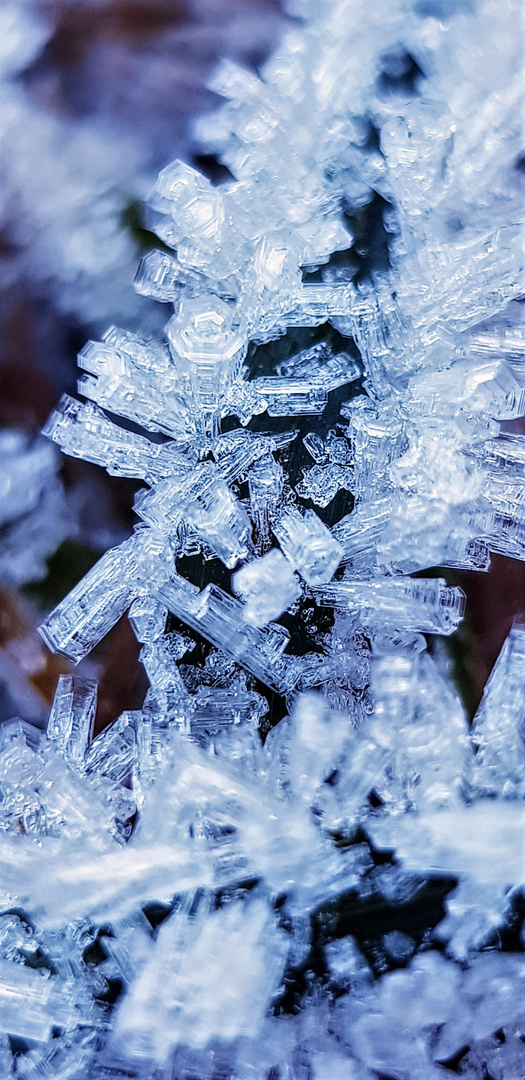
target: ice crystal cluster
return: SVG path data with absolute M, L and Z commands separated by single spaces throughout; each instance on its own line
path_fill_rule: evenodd
M 126 222 L 137 200 L 142 200 L 162 163 L 189 149 L 188 120 L 209 96 L 203 84 L 213 58 L 227 54 L 241 60 L 252 53 L 267 53 L 283 18 L 271 3 L 256 0 L 247 7 L 230 0 L 211 5 L 192 0 L 183 3 L 143 3 L 141 48 L 133 47 L 133 29 L 141 26 L 140 8 L 113 0 L 78 5 L 74 0 L 0 0 L 0 84 L 2 103 L 0 118 L 0 226 L 10 242 L 10 259 L 1 259 L 0 284 L 15 286 L 21 280 L 51 297 L 56 310 L 83 323 L 103 327 L 113 318 L 163 327 L 154 309 L 129 287 L 137 263 L 137 244 Z M 90 33 L 98 21 L 99 35 Z
M 64 492 L 58 474 L 59 463 L 54 448 L 41 439 L 32 439 L 21 431 L 7 428 L 0 430 L 0 583 L 12 586 L 45 577 L 47 571 L 46 560 L 69 532 Z
M 51 5 L 36 5 L 29 0 L 1 0 L 2 40 L 0 45 L 2 109 L 0 122 L 1 182 L 0 223 L 17 255 L 2 264 L 2 286 L 16 284 L 18 278 L 44 283 L 51 289 L 57 309 L 74 315 L 84 321 L 99 321 L 108 310 L 135 314 L 136 303 L 127 299 L 121 269 L 132 270 L 135 246 L 119 225 L 126 203 L 125 192 L 134 197 L 141 188 L 135 177 L 145 171 L 144 153 L 136 140 L 108 131 L 108 124 L 88 118 L 77 124 L 45 107 L 45 92 L 41 104 L 26 90 L 24 74 L 38 61 L 55 28 Z
M 229 169 L 232 179 L 217 187 L 180 160 L 161 171 L 151 201 L 152 224 L 163 243 L 144 258 L 137 277 L 138 292 L 174 304 L 163 341 L 112 328 L 80 353 L 80 400 L 64 397 L 44 430 L 64 451 L 145 483 L 136 496 L 137 527 L 130 538 L 108 552 L 47 618 L 40 631 L 50 648 L 79 663 L 128 611 L 150 684 L 142 710 L 125 713 L 92 740 L 97 685 L 75 674 L 61 675 L 45 736 L 19 720 L 1 728 L 2 889 L 0 987 L 3 1076 L 38 1080 L 438 1080 L 459 1071 L 462 1077 L 523 1080 L 525 1069 L 522 828 L 525 787 L 525 623 L 515 622 L 470 729 L 435 642 L 454 633 L 463 616 L 464 594 L 434 568 L 488 569 L 491 551 L 525 558 L 524 437 L 499 426 L 525 413 L 520 212 L 519 10 L 513 3 L 303 2 L 294 6 L 295 20 L 259 76 L 224 62 L 211 83 L 227 104 L 198 123 L 198 135 Z M 349 220 L 381 196 L 389 235 L 389 266 L 356 277 Z

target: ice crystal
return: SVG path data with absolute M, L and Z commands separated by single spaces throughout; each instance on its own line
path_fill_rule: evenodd
M 86 325 L 105 326 L 110 319 L 127 319 L 137 325 L 162 325 L 162 317 L 130 288 L 140 248 L 138 233 L 144 226 L 139 208 L 158 169 L 176 152 L 199 152 L 187 122 L 209 98 L 204 84 L 212 66 L 226 51 L 242 63 L 268 52 L 284 20 L 274 6 L 261 0 L 253 12 L 241 12 L 229 0 L 212 10 L 190 0 L 183 12 L 166 10 L 162 17 L 147 11 L 139 29 L 127 9 L 119 15 L 120 32 L 115 34 L 111 15 L 78 9 L 68 0 L 54 8 L 34 0 L 3 0 L 1 53 L 2 109 L 0 132 L 2 151 L 2 196 L 0 219 L 16 251 L 3 271 L 8 283 L 30 280 L 39 294 L 48 293 L 56 310 Z M 75 45 L 62 50 L 64 35 Z
M 460 1055 L 462 1076 L 523 1076 L 523 961 L 516 949 L 494 946 L 517 928 L 523 871 L 523 624 L 511 630 L 470 731 L 459 697 L 424 637 L 453 635 L 464 614 L 464 594 L 432 568 L 488 569 L 491 550 L 525 558 L 523 496 L 524 436 L 499 428 L 525 412 L 520 295 L 519 125 L 516 119 L 514 6 L 487 0 L 474 5 L 293 3 L 297 20 L 259 76 L 225 61 L 210 83 L 228 102 L 215 118 L 199 121 L 199 135 L 229 168 L 232 179 L 217 187 L 183 161 L 162 170 L 152 196 L 152 225 L 171 251 L 146 256 L 137 279 L 139 291 L 175 304 L 163 342 L 114 328 L 80 353 L 82 402 L 63 398 L 44 430 L 66 452 L 146 482 L 134 505 L 140 521 L 130 538 L 107 553 L 46 619 L 40 632 L 51 649 L 78 663 L 128 610 L 150 684 L 142 710 L 125 713 L 91 741 L 95 687 L 75 674 L 61 677 L 45 736 L 18 720 L 3 727 L 0 755 L 3 888 L 1 995 L 11 1003 L 1 1023 L 8 1036 L 30 1040 L 17 1057 L 16 1076 L 228 1080 L 308 1075 L 317 1080 L 435 1080 Z M 368 206 L 375 194 L 388 202 L 389 266 L 354 280 L 347 210 Z M 498 41 L 497 61 L 487 66 L 480 43 Z M 187 559 L 212 571 L 194 584 Z M 8 1043 L 2 1048 L 9 1076 L 15 1068 Z M 417 87 L 408 85 L 409 58 L 418 72 Z M 36 950 L 48 974 L 30 967 Z M 305 344 L 296 328 L 315 328 Z
M 0 582 L 9 585 L 18 585 L 44 577 L 47 571 L 46 560 L 55 550 L 72 527 L 68 522 L 64 492 L 58 474 L 59 462 L 51 446 L 40 439 L 35 440 L 18 430 L 4 429 L 0 431 Z

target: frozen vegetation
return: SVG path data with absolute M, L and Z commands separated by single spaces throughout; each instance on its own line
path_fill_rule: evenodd
M 525 559 L 525 437 L 503 425 L 525 414 L 522 241 L 519 5 L 513 2 L 417 3 L 413 0 L 293 0 L 294 19 L 259 75 L 224 61 L 210 83 L 227 104 L 197 122 L 197 136 L 232 174 L 218 187 L 181 160 L 162 169 L 150 200 L 150 225 L 162 242 L 143 259 L 135 281 L 138 293 L 174 305 L 162 340 L 113 327 L 80 352 L 79 400 L 64 396 L 44 431 L 65 452 L 145 483 L 136 496 L 137 527 L 129 539 L 108 551 L 44 622 L 40 631 L 49 648 L 78 664 L 128 611 L 150 684 L 142 710 L 125 713 L 93 740 L 97 685 L 74 673 L 61 676 L 45 734 L 17 719 L 0 728 L 1 850 L 0 1072 L 8 1080 L 366 1080 L 522 1080 L 525 1073 L 525 963 L 523 959 L 523 803 L 525 791 L 525 622 L 515 621 L 470 728 L 436 640 L 454 634 L 464 614 L 464 594 L 446 578 L 455 568 L 486 572 L 492 552 Z M 369 272 L 356 262 L 352 220 L 380 206 L 389 237 L 387 261 Z

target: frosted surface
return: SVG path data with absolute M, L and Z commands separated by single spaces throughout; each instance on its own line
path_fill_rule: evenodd
M 188 163 L 177 161 L 162 169 L 151 197 L 151 226 L 168 249 L 147 254 L 138 271 L 137 291 L 174 305 L 162 339 L 113 327 L 79 354 L 81 401 L 65 396 L 44 431 L 64 452 L 144 482 L 134 502 L 138 522 L 130 538 L 108 551 L 46 619 L 40 631 L 48 647 L 76 664 L 93 650 L 128 611 L 150 686 L 141 709 L 123 714 L 92 740 L 96 686 L 73 673 L 60 678 L 45 735 L 16 719 L 0 731 L 1 836 L 0 1002 L 7 1001 L 0 1052 L 6 1076 L 70 1080 L 286 1080 L 440 1080 L 455 1061 L 463 1077 L 520 1080 L 525 1075 L 523 934 L 524 621 L 512 627 L 470 727 L 443 651 L 464 617 L 465 596 L 454 582 L 453 568 L 484 572 L 493 551 L 525 559 L 524 435 L 500 427 L 525 413 L 521 217 L 517 5 L 489 0 L 455 5 L 294 0 L 291 20 L 274 55 L 257 74 L 225 60 L 209 84 L 226 104 L 197 123 L 197 138 L 230 169 L 231 178 L 217 187 Z M 356 275 L 353 221 L 381 199 L 389 259 Z
M 51 446 L 41 439 L 33 440 L 21 432 L 7 428 L 0 431 L 0 581 L 9 586 L 23 584 L 46 576 L 46 560 L 55 550 L 66 536 L 70 527 L 63 488 L 58 477 L 59 462 Z

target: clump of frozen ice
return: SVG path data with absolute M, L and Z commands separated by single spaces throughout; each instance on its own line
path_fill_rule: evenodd
M 307 1075 L 318 1080 L 439 1080 L 457 1060 L 465 1077 L 520 1080 L 524 1072 L 522 891 L 524 634 L 518 619 L 503 647 L 471 729 L 453 685 L 428 649 L 426 636 L 452 636 L 464 615 L 464 594 L 447 580 L 447 567 L 485 571 L 492 551 L 525 558 L 524 436 L 499 427 L 525 413 L 519 228 L 518 161 L 513 6 L 384 4 L 293 4 L 300 17 L 258 77 L 227 62 L 211 84 L 228 104 L 198 128 L 233 176 L 218 188 L 181 161 L 161 171 L 154 193 L 152 224 L 171 251 L 147 255 L 137 275 L 138 290 L 175 305 L 163 341 L 112 328 L 80 353 L 82 403 L 65 396 L 44 429 L 65 452 L 146 482 L 134 504 L 140 522 L 127 540 L 109 551 L 47 618 L 40 631 L 49 647 L 77 664 L 128 610 L 150 684 L 142 709 L 123 714 L 92 741 L 96 687 L 75 675 L 61 677 L 45 736 L 19 720 L 4 726 L 0 751 L 3 914 L 0 995 L 21 1005 L 6 1012 L 5 1034 L 25 1042 L 15 1076 L 229 1080 Z M 353 281 L 350 231 L 343 210 L 368 206 L 375 194 L 389 201 L 390 267 Z M 499 42 L 493 68 L 472 53 L 471 40 Z M 322 327 L 305 347 L 288 329 Z M 11 1044 L 2 1045 L 7 1075 L 15 1075 Z M 197 565 L 203 588 L 189 578 Z
M 103 326 L 110 319 L 125 319 L 137 324 L 161 325 L 162 316 L 131 288 L 140 246 L 137 230 L 146 226 L 138 211 L 161 165 L 175 153 L 198 153 L 199 147 L 188 131 L 191 118 L 211 100 L 205 84 L 212 66 L 225 52 L 243 62 L 268 53 L 284 21 L 282 13 L 262 0 L 246 12 L 227 0 L 211 9 L 191 0 L 184 8 L 148 6 L 139 19 L 134 10 L 109 3 L 88 11 L 68 0 L 54 6 L 34 0 L 3 0 L 0 52 L 2 91 L 0 138 L 2 150 L 2 193 L 0 219 L 10 241 L 10 264 L 5 259 L 1 274 L 8 284 L 29 280 L 38 291 L 50 294 L 55 309 L 85 324 Z
M 18 585 L 45 577 L 47 570 L 46 561 L 64 539 L 69 529 L 65 496 L 58 474 L 59 462 L 52 448 L 40 439 L 32 439 L 22 432 L 12 429 L 2 429 L 0 433 L 0 581 L 7 585 Z

